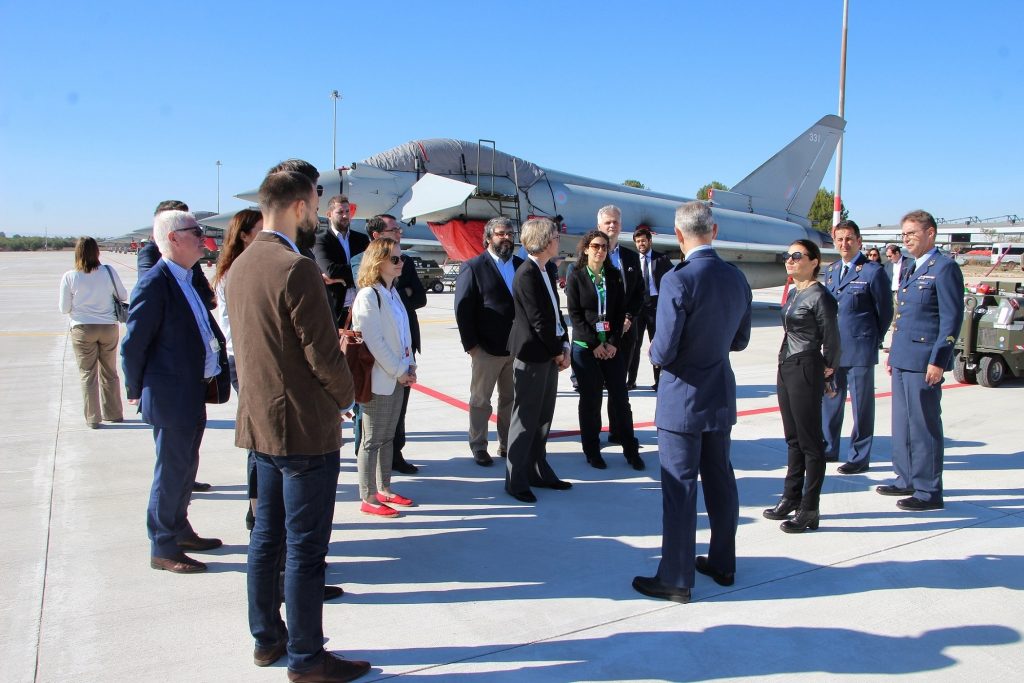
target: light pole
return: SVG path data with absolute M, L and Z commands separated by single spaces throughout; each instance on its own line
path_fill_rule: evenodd
M 217 175 L 217 213 L 220 214 L 220 170 L 223 163 L 219 160 L 216 161 Z
M 845 87 L 848 19 L 848 0 L 844 0 L 843 7 L 843 18 L 841 48 L 838 116 L 844 119 L 845 107 Z M 832 224 L 834 228 L 840 222 L 842 206 L 841 193 L 843 146 L 844 132 L 839 138 L 836 155 L 836 174 L 833 219 Z
M 337 141 L 337 101 L 342 98 L 338 90 L 332 90 L 329 97 L 332 99 L 334 104 L 333 133 L 333 157 L 332 161 L 334 169 L 337 169 L 336 157 Z

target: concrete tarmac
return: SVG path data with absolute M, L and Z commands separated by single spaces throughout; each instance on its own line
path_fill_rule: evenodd
M 777 289 L 758 291 L 751 348 L 733 356 L 741 414 L 732 436 L 741 503 L 736 584 L 726 589 L 699 574 L 688 606 L 648 599 L 631 590 L 632 576 L 654 574 L 660 551 L 661 507 L 652 391 L 630 394 L 647 471 L 632 471 L 616 446 L 604 449 L 608 470 L 587 467 L 577 438 L 576 395 L 562 372 L 550 461 L 559 475 L 575 484 L 571 491 L 538 490 L 536 505 L 523 505 L 504 494 L 501 461 L 489 469 L 473 464 L 466 442 L 469 363 L 459 344 L 450 293 L 431 295 L 420 313 L 425 349 L 409 409 L 407 459 L 421 467 L 415 476 L 395 475 L 394 489 L 419 503 L 394 521 L 359 514 L 352 445 L 344 446 L 327 579 L 345 587 L 345 597 L 323 606 L 326 648 L 375 665 L 365 681 L 389 679 L 499 683 L 520 681 L 861 680 L 1018 680 L 1024 667 L 1024 466 L 1020 415 L 1024 383 L 1013 379 L 1001 387 L 956 386 L 949 372 L 944 393 L 946 509 L 927 513 L 904 513 L 873 487 L 891 481 L 889 380 L 879 368 L 876 435 L 872 467 L 866 475 L 842 476 L 829 464 L 818 531 L 789 536 L 760 515 L 780 495 L 786 458 L 775 394 L 776 354 L 781 338 Z M 207 574 L 182 576 L 150 569 L 145 517 L 154 459 L 151 429 L 128 411 L 125 423 L 90 431 L 84 422 L 77 367 L 56 297 L 61 274 L 73 266 L 72 253 L 0 254 L 0 433 L 4 442 L 0 481 L 0 532 L 6 541 L 0 563 L 0 632 L 2 681 L 286 681 L 284 660 L 264 670 L 254 666 L 246 610 L 245 454 L 232 444 L 236 402 L 211 407 L 198 475 L 214 488 L 193 496 L 189 517 L 200 535 L 223 538 L 224 548 L 194 555 L 211 565 Z M 130 290 L 135 280 L 134 256 L 103 253 Z M 707 519 L 700 504 L 698 552 L 707 551 Z M 643 366 L 640 384 L 651 384 L 650 366 Z

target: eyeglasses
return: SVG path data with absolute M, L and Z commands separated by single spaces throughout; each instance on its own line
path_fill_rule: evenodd
M 322 197 L 323 195 L 324 189 L 322 185 L 317 185 L 316 188 L 316 192 L 318 197 Z
M 798 262 L 806 257 L 809 258 L 809 255 L 799 251 L 795 252 L 786 252 L 781 255 L 784 261 L 793 260 L 794 262 Z
M 173 232 L 189 232 L 198 238 L 203 236 L 203 230 L 201 226 L 191 226 L 191 227 L 175 229 Z
M 512 238 L 515 234 L 511 232 L 499 231 L 495 231 L 497 232 L 492 233 L 493 237 L 500 238 Z
M 397 265 L 405 261 L 405 255 L 399 256 L 390 256 L 389 258 L 391 265 Z
M 922 231 L 917 231 L 915 232 L 905 232 L 901 233 L 901 237 L 905 240 L 909 238 L 916 237 L 924 233 Z
M 382 233 L 393 232 L 401 234 L 403 232 L 403 228 L 399 226 L 395 226 L 395 227 L 386 228 L 386 229 L 382 231 Z
M 588 245 L 590 249 L 597 251 L 607 251 L 609 247 L 608 248 L 608 244 L 602 243 L 593 243 L 593 242 Z

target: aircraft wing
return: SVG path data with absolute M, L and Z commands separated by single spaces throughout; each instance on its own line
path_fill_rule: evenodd
M 474 185 L 428 173 L 413 185 L 410 190 L 412 196 L 402 209 L 402 221 L 408 221 L 414 218 L 421 218 L 459 206 L 469 198 L 477 189 Z

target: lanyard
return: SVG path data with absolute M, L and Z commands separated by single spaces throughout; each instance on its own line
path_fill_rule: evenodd
M 602 321 L 605 320 L 607 311 L 607 304 L 605 280 L 601 273 L 595 273 L 587 266 L 588 273 L 594 285 L 597 296 L 597 309 L 598 319 Z

